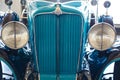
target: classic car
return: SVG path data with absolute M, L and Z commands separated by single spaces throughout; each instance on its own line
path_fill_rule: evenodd
M 8 12 L 4 14 L 3 20 L 1 26 L 1 30 L 0 53 L 0 80 L 119 80 L 120 78 L 119 73 L 120 75 L 120 69 L 119 71 L 120 64 L 119 59 L 120 61 L 120 42 L 117 38 L 116 32 L 113 20 L 111 16 L 107 13 L 100 16 L 96 13 L 91 13 L 90 7 L 90 1 L 84 0 L 65 1 L 61 0 L 55 1 L 30 0 L 26 1 L 27 0 L 21 0 L 22 7 L 23 11 L 22 16 L 19 17 L 16 12 L 12 11 L 10 7 L 12 4 L 12 0 L 5 0 L 6 5 L 8 6 L 9 10 Z M 111 4 L 109 1 L 105 1 L 104 5 L 107 11 Z M 93 6 L 98 5 L 97 0 L 92 0 L 91 3 Z M 109 68 L 110 64 L 113 66 Z

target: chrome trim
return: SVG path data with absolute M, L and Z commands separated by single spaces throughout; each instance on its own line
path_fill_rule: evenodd
M 38 57 L 37 57 L 38 55 L 37 55 L 37 48 L 36 48 L 36 44 L 35 41 L 36 41 L 36 37 L 35 37 L 35 28 L 34 27 L 36 27 L 34 26 L 35 24 L 33 19 L 33 26 L 32 27 L 33 27 L 33 30 L 34 32 L 33 33 L 34 33 L 33 35 L 34 35 L 33 39 L 34 38 L 33 41 L 35 46 L 34 46 L 34 52 L 35 52 L 35 55 L 36 57 L 35 57 L 35 60 L 36 60 L 36 66 L 38 71 L 38 79 L 40 80 L 40 75 L 39 74 L 41 73 L 39 72 L 41 70 L 39 69 L 39 65 L 38 65 Z M 33 18 L 34 19 L 34 18 Z
M 11 21 L 7 23 L 3 26 L 3 27 L 1 31 L 1 39 L 5 45 L 12 49 L 19 49 L 23 47 L 28 43 L 29 37 L 29 33 L 27 28 L 26 25 L 25 26 L 22 22 L 18 21 Z M 19 24 L 23 26 L 23 27 L 26 31 L 27 35 L 27 39 L 25 43 L 23 43 L 25 44 L 19 47 L 16 46 L 16 37 L 17 39 L 16 35 L 17 37 L 16 30 L 16 26 L 14 25 Z M 6 27 L 7 26 L 11 24 L 13 24 L 13 26 L 14 34 L 15 34 L 13 38 L 14 40 L 14 47 L 12 47 L 7 44 L 6 43 L 4 40 L 2 35 L 4 34 L 2 33 L 3 31 Z M 7 33 L 7 32 L 6 31 L 6 33 Z M 11 37 L 11 39 L 12 39 L 12 38 Z M 23 42 L 23 41 L 22 40 L 22 42 Z
M 62 14 L 62 11 L 59 4 L 58 5 L 57 3 L 56 8 L 54 12 L 57 16 L 58 15 Z
M 84 34 L 83 29 L 85 25 L 83 24 L 85 21 L 83 17 L 81 16 L 83 20 L 82 22 L 82 26 L 81 31 L 82 32 L 80 36 L 81 36 L 80 39 L 80 47 L 78 57 L 77 69 L 76 67 L 77 71 L 76 72 L 76 80 L 77 78 L 77 72 L 79 72 L 79 68 L 81 68 L 80 65 L 80 61 L 81 55 L 80 57 L 82 50 L 81 51 L 82 47 L 81 49 L 82 45 L 83 44 L 81 44 L 83 40 L 82 38 L 83 32 Z
M 111 46 L 111 48 L 117 39 L 117 33 L 115 27 L 109 24 L 110 23 L 102 22 L 101 22 L 99 23 L 94 24 L 89 30 L 88 33 L 88 41 L 91 46 L 91 43 L 89 41 L 91 40 L 89 38 L 90 32 L 96 25 L 100 25 L 101 23 L 102 27 L 101 25 L 102 28 L 102 32 L 103 30 L 103 25 L 106 25 L 104 24 L 109 25 L 110 28 L 114 31 L 115 35 L 115 39 Z M 103 42 L 101 45 L 101 50 L 99 51 L 103 51 L 102 46 Z M 101 36 L 101 40 L 103 37 L 104 36 Z M 102 33 L 103 35 L 103 32 Z M 93 46 L 93 48 L 94 48 L 94 47 Z M 109 48 L 110 48 L 110 47 L 109 46 Z M 96 49 L 96 48 L 95 47 L 95 49 Z M 98 49 L 97 48 L 97 50 L 98 50 Z

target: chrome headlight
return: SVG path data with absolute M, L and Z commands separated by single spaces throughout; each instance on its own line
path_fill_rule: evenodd
M 107 23 L 103 22 L 101 23 L 100 23 L 93 25 L 89 31 L 88 36 L 88 40 L 91 46 L 96 49 L 102 51 L 107 49 L 111 47 L 115 41 L 116 39 L 116 32 L 113 26 Z
M 27 28 L 23 23 L 15 21 L 11 21 L 9 22 L 3 26 L 3 28 L 1 32 L 2 41 L 4 42 L 7 47 L 8 45 L 8 47 L 13 49 L 17 49 L 21 48 L 28 42 L 29 36 Z

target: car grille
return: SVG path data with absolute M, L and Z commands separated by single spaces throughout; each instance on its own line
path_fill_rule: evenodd
M 47 74 L 54 74 L 58 73 L 63 74 L 68 74 L 76 73 L 77 67 L 78 57 L 80 50 L 81 49 L 80 44 L 82 44 L 82 34 L 83 22 L 84 24 L 83 19 L 80 15 L 72 14 L 64 14 L 57 16 L 59 15 L 51 14 L 37 14 L 34 18 L 34 24 L 35 32 L 34 30 L 35 37 L 36 49 L 37 53 L 38 63 L 40 69 L 40 73 Z

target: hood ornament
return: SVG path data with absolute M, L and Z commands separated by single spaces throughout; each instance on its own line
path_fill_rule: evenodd
M 58 4 L 57 3 L 56 8 L 54 12 L 57 16 L 58 15 L 62 14 L 62 11 L 60 7 L 60 4 Z

